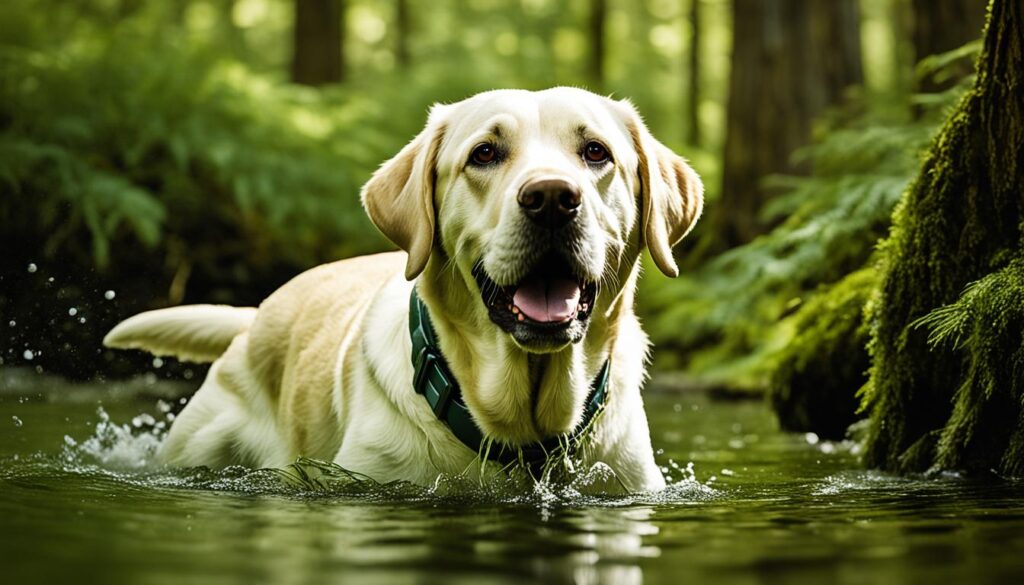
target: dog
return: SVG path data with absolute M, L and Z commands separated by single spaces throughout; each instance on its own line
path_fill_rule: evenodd
M 360 198 L 372 222 L 400 251 L 347 259 L 308 270 L 281 287 L 256 309 L 206 305 L 175 307 L 136 315 L 112 329 L 104 344 L 212 364 L 204 383 L 173 423 L 157 455 L 168 465 L 284 467 L 301 456 L 330 461 L 381 482 L 399 480 L 430 486 L 438 477 L 533 466 L 535 455 L 572 457 L 581 465 L 607 464 L 625 488 L 634 492 L 661 490 L 666 483 L 655 461 L 641 393 L 650 345 L 633 310 L 643 248 L 663 274 L 674 278 L 679 272 L 671 250 L 691 229 L 703 210 L 703 184 L 685 160 L 654 139 L 630 101 L 602 97 L 581 89 L 560 87 L 540 91 L 496 90 L 430 109 L 425 128 L 366 182 Z

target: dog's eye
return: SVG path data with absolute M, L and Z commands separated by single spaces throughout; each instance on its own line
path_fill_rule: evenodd
M 587 162 L 593 164 L 598 164 L 606 162 L 610 160 L 610 155 L 605 147 L 601 144 L 595 141 L 591 141 L 585 145 L 583 155 Z
M 497 148 L 492 144 L 486 142 L 475 147 L 470 156 L 470 160 L 473 164 L 480 165 L 487 165 L 496 162 L 498 158 L 498 153 Z

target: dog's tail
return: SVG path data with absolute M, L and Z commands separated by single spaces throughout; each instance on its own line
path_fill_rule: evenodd
M 214 361 L 225 352 L 233 339 L 239 334 L 249 329 L 258 311 L 254 308 L 241 308 L 222 305 L 187 305 L 141 313 L 121 322 L 106 335 L 103 341 L 105 346 L 120 349 L 141 349 L 159 356 L 172 356 L 184 361 L 205 363 Z

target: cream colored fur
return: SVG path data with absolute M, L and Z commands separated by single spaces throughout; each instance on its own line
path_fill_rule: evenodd
M 249 328 L 257 313 L 257 309 L 215 305 L 191 305 L 146 312 L 130 318 L 119 324 L 105 336 L 103 343 L 108 347 L 120 349 L 144 349 L 154 354 L 174 357 L 184 361 L 203 362 L 212 362 L 222 355 L 236 335 Z
M 590 382 L 607 358 L 612 364 L 606 407 L 587 439 L 585 465 L 601 461 L 610 466 L 629 490 L 657 490 L 665 485 L 654 458 L 641 396 L 648 342 L 633 311 L 642 248 L 649 248 L 657 266 L 669 276 L 678 272 L 670 249 L 696 222 L 703 202 L 700 181 L 689 166 L 652 137 L 630 104 L 575 89 L 558 88 L 539 92 L 506 90 L 484 93 L 456 104 L 434 107 L 424 131 L 376 173 L 363 190 L 363 202 L 372 220 L 402 251 L 345 260 L 310 270 L 283 286 L 255 310 L 205 306 L 181 307 L 137 315 L 114 329 L 105 342 L 114 347 L 132 347 L 199 361 L 215 360 L 202 387 L 174 423 L 159 455 L 170 465 L 237 465 L 281 467 L 304 455 L 327 460 L 382 481 L 405 480 L 429 486 L 440 474 L 478 473 L 477 455 L 461 444 L 413 389 L 407 303 L 414 278 L 434 321 L 442 348 L 477 424 L 491 438 L 517 445 L 572 430 L 580 422 Z M 496 281 L 506 285 L 521 277 L 530 242 L 523 239 L 515 193 L 526 180 L 551 174 L 578 183 L 584 191 L 576 245 L 586 252 L 581 270 L 601 286 L 584 340 L 558 347 L 524 347 L 490 321 L 471 271 L 479 259 Z M 470 151 L 483 140 L 504 141 L 508 159 L 486 170 L 465 165 Z M 611 151 L 615 164 L 600 170 L 581 163 L 578 144 L 585 139 L 598 139 Z

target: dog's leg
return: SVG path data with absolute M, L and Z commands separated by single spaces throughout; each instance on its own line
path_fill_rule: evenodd
M 224 355 L 213 364 L 205 381 L 185 409 L 179 414 L 160 449 L 159 457 L 162 462 L 176 466 L 205 466 L 220 468 L 232 465 L 244 465 L 256 467 L 281 467 L 293 461 L 294 456 L 278 431 L 274 419 L 274 412 L 260 383 L 254 379 L 247 361 L 247 333 L 236 338 Z

